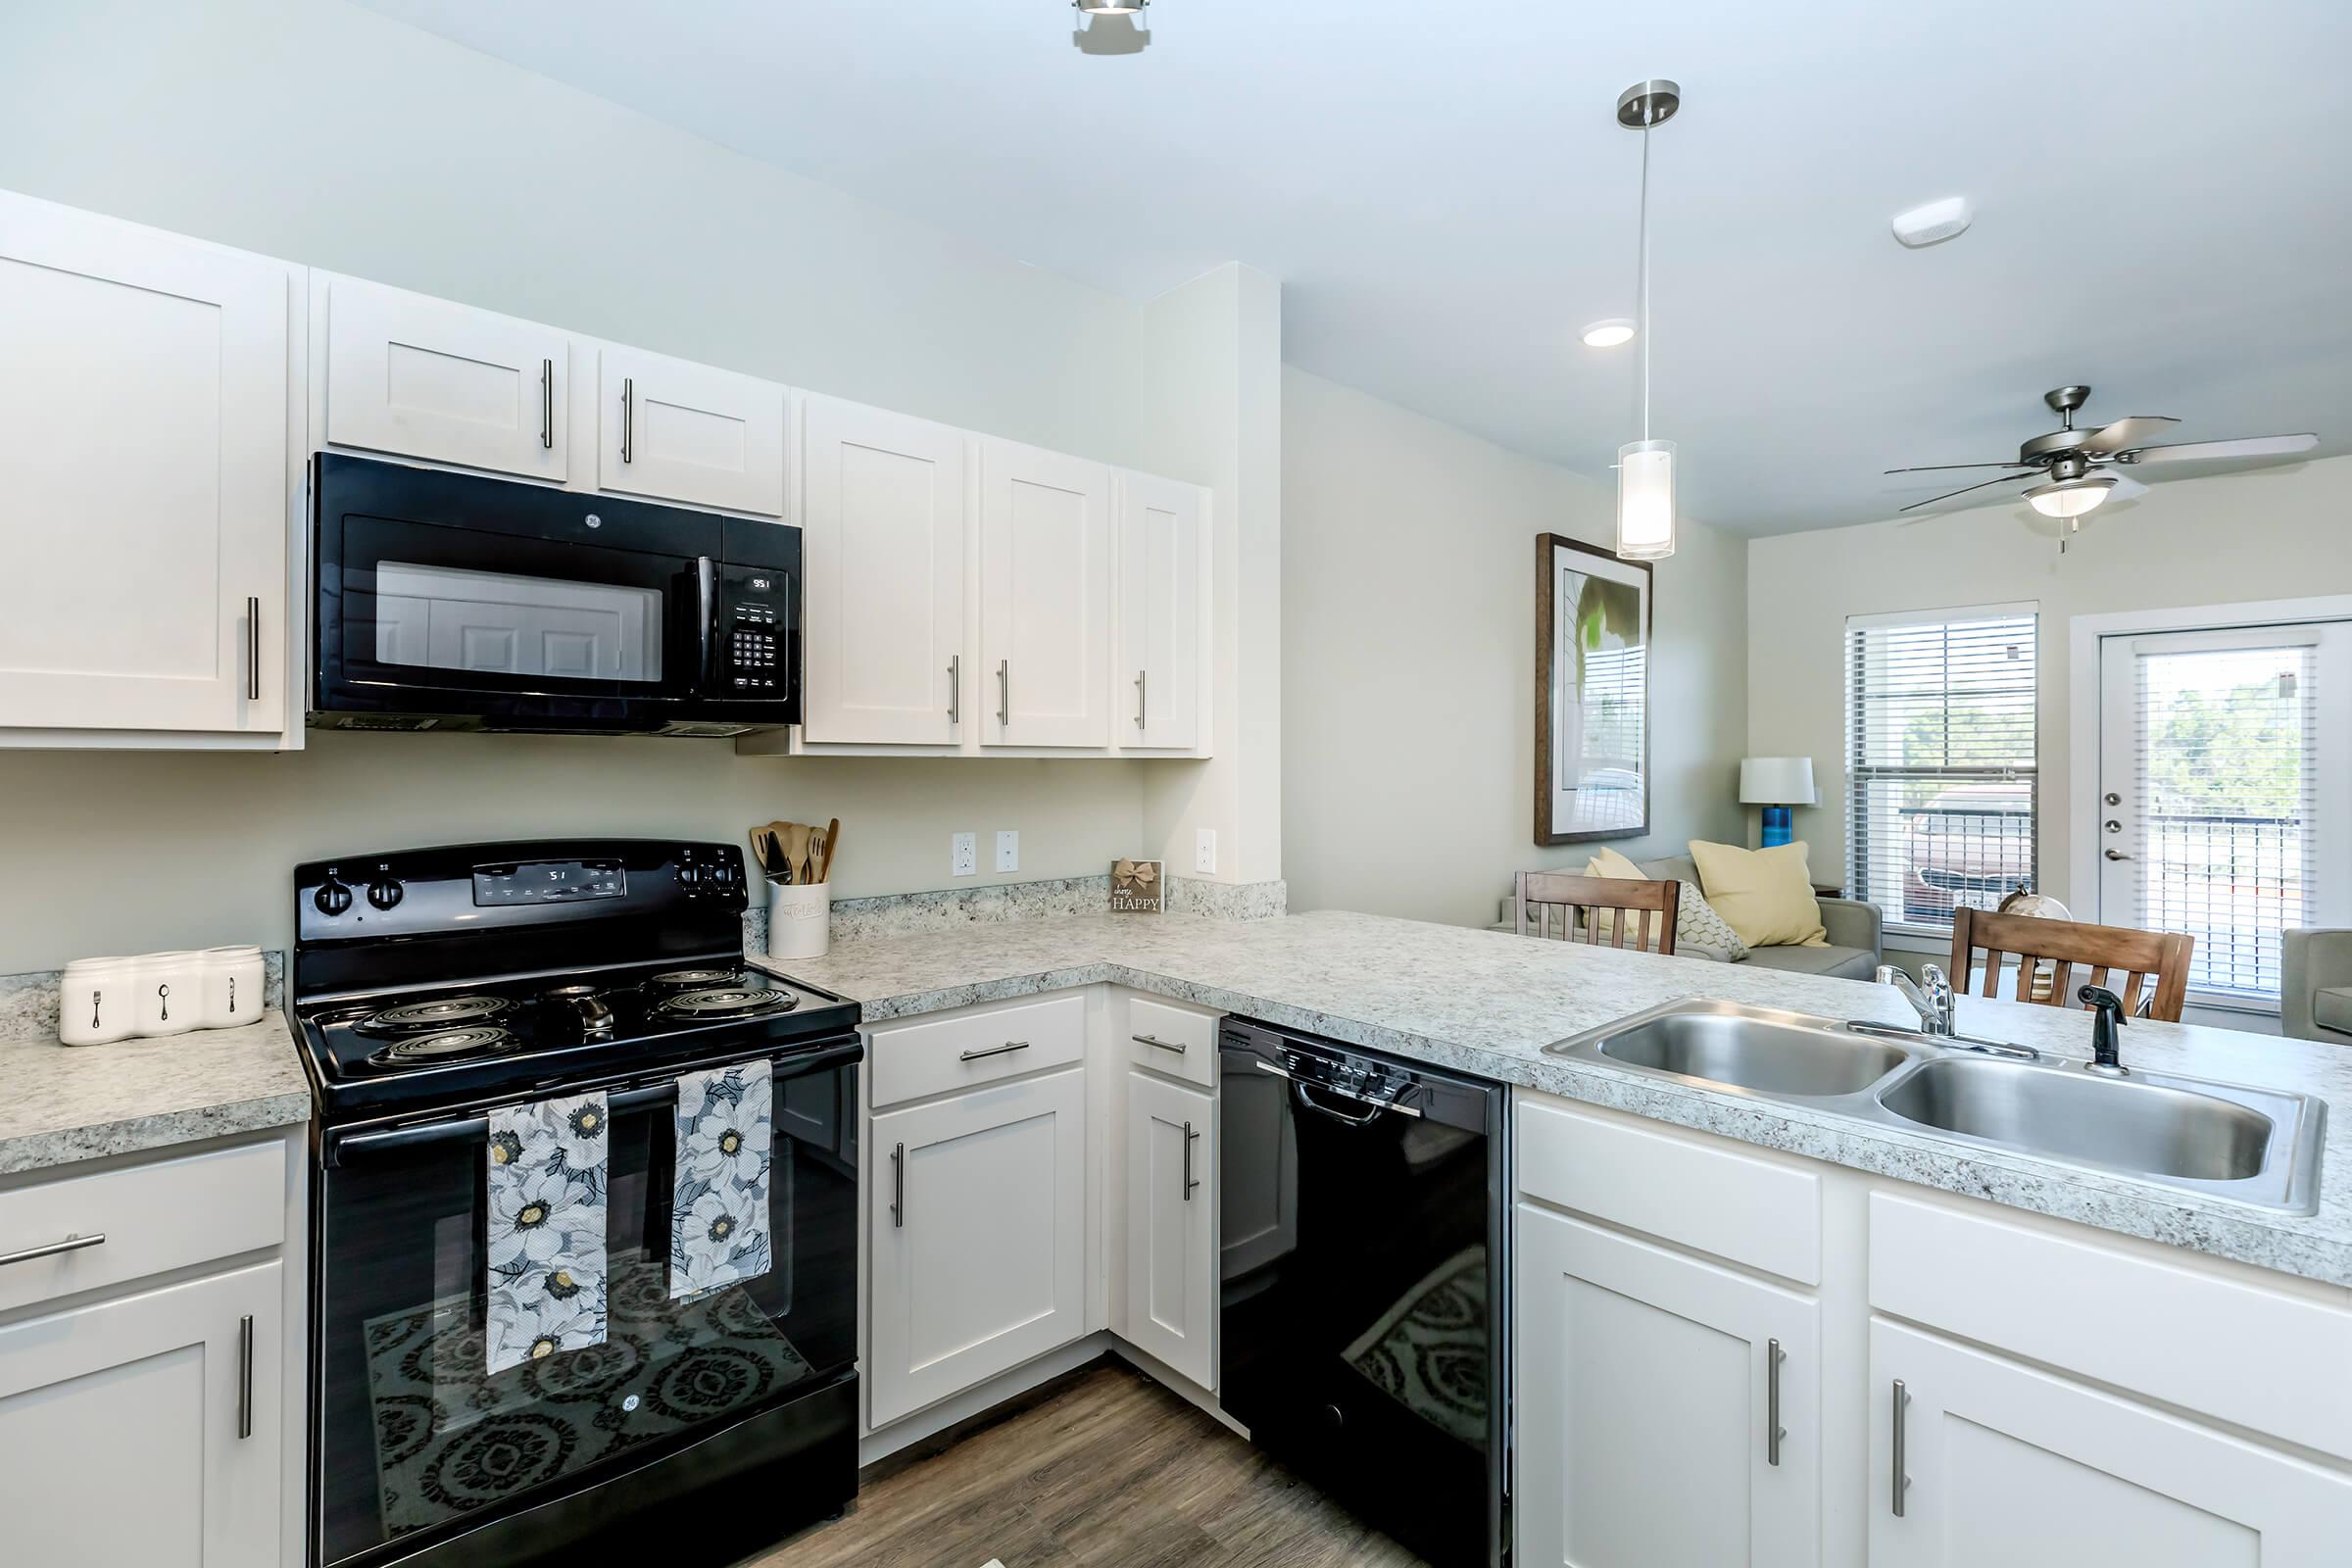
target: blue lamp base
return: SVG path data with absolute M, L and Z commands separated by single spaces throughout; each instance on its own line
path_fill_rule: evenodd
M 1761 845 L 1767 849 L 1789 844 L 1792 838 L 1792 808 L 1786 805 L 1768 805 L 1761 808 Z

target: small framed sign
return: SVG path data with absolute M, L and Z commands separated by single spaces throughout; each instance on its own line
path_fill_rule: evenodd
M 1121 859 L 1114 861 L 1111 876 L 1110 906 L 1111 912 L 1164 913 L 1165 904 L 1164 861 L 1152 859 Z

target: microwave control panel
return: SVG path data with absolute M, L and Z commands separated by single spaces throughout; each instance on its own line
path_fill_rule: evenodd
M 782 570 L 755 567 L 729 567 L 722 635 L 727 647 L 726 694 L 753 697 L 789 696 L 783 650 L 786 631 L 783 607 L 787 602 L 789 578 Z

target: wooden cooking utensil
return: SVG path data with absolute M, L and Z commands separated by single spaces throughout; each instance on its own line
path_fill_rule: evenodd
M 772 835 L 767 828 L 755 826 L 750 831 L 750 839 L 756 859 L 763 873 L 771 877 L 777 874 L 777 854 Z
M 822 862 L 818 868 L 817 881 L 830 882 L 830 869 L 836 855 L 841 825 L 838 817 L 831 819 L 824 831 Z
M 780 838 L 785 862 L 792 872 L 796 883 L 811 880 L 806 875 L 809 828 L 808 824 L 795 822 L 786 824 Z

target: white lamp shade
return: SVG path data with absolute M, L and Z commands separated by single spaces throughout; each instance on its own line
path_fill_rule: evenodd
M 1811 759 L 1806 757 L 1785 758 L 1748 758 L 1741 761 L 1740 799 L 1742 804 L 1769 805 L 1813 805 L 1818 803 Z
M 1624 560 L 1657 560 L 1673 556 L 1676 548 L 1674 468 L 1676 446 L 1671 440 L 1646 440 L 1627 444 L 1620 449 L 1619 462 L 1616 555 Z

